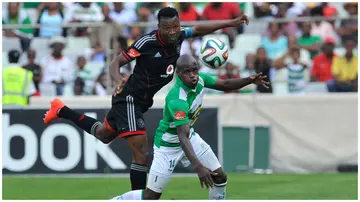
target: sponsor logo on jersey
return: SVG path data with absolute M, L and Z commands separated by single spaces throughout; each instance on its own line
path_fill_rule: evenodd
M 176 111 L 174 115 L 175 120 L 182 120 L 186 118 L 186 113 L 183 111 Z
M 173 74 L 174 70 L 174 67 L 172 64 L 168 66 L 166 70 L 166 74 L 171 75 L 169 74 Z
M 127 53 L 130 57 L 135 58 L 141 55 L 138 51 L 133 48 L 131 48 Z
M 167 68 L 166 70 L 166 74 L 163 74 L 159 76 L 162 78 L 167 78 L 174 73 L 174 67 L 171 63 Z

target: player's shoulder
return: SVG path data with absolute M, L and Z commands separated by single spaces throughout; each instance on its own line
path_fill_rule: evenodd
M 210 76 L 211 78 L 211 76 L 203 72 L 199 72 L 199 83 L 203 85 L 204 85 L 204 81 L 208 79 Z
M 183 89 L 179 86 L 178 85 L 174 85 L 170 90 L 167 95 L 166 97 L 166 101 L 169 103 L 170 102 L 176 102 L 187 101 L 187 94 L 184 89 Z
M 156 32 L 154 31 L 151 32 L 143 35 L 134 42 L 133 45 L 135 48 L 139 49 L 150 46 L 155 43 L 157 39 L 156 38 Z

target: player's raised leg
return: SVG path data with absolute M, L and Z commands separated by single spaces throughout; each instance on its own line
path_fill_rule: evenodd
M 44 119 L 44 123 L 47 124 L 51 123 L 55 119 L 63 118 L 71 121 L 79 127 L 88 133 L 94 136 L 101 141 L 106 144 L 111 142 L 117 135 L 116 131 L 112 131 L 107 128 L 105 123 L 100 122 L 100 121 L 80 113 L 69 108 L 58 98 L 55 98 L 51 103 L 50 109 L 46 113 Z

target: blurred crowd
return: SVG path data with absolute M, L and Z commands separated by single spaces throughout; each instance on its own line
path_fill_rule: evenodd
M 242 57 L 242 63 L 230 59 L 222 70 L 215 71 L 202 66 L 201 71 L 207 72 L 215 77 L 226 78 L 239 78 L 248 76 L 254 73 L 261 72 L 267 75 L 272 84 L 269 89 L 253 86 L 241 90 L 240 93 L 258 92 L 263 93 L 286 93 L 303 94 L 309 86 L 321 85 L 327 92 L 352 92 L 357 91 L 357 77 L 358 73 L 357 50 L 358 29 L 357 14 L 358 10 L 357 3 L 315 3 L 311 2 L 303 3 L 273 3 L 269 2 L 259 3 L 216 2 L 210 3 L 167 3 L 163 2 L 153 3 L 125 2 L 87 3 L 25 2 L 23 3 L 9 2 L 3 4 L 3 13 L 2 24 L 17 24 L 30 25 L 37 24 L 54 26 L 36 28 L 30 27 L 15 29 L 3 29 L 3 37 L 20 40 L 20 49 L 17 54 L 12 50 L 5 53 L 3 48 L 3 60 L 5 56 L 9 64 L 3 64 L 3 68 L 17 64 L 33 72 L 33 79 L 36 91 L 31 95 L 40 96 L 44 94 L 40 85 L 55 85 L 55 95 L 64 95 L 65 86 L 71 85 L 72 95 L 107 95 L 106 87 L 108 83 L 106 60 L 120 52 L 143 34 L 157 28 L 157 11 L 164 6 L 172 6 L 178 8 L 181 22 L 193 22 L 201 20 L 219 20 L 232 19 L 244 13 L 250 16 L 250 24 L 254 24 L 252 32 L 250 26 L 222 29 L 217 35 L 225 36 L 233 58 Z M 71 37 L 86 38 L 89 42 L 89 47 L 81 52 L 66 54 L 65 51 L 68 46 L 74 46 L 66 40 Z M 181 54 L 187 53 L 198 57 L 202 39 L 198 38 L 185 41 L 181 50 Z M 249 36 L 255 34 L 259 36 L 259 44 L 248 49 L 236 43 L 240 35 Z M 101 27 L 81 27 L 65 28 L 55 25 L 66 23 L 80 23 L 104 22 L 111 26 Z M 288 19 L 307 16 L 324 18 L 300 22 L 293 21 L 279 22 L 279 19 Z M 48 47 L 41 48 L 31 45 L 37 38 L 48 38 Z M 122 75 L 126 77 L 130 75 L 134 66 L 133 63 L 121 69 Z M 153 22 L 151 26 L 143 27 L 135 24 L 139 22 Z M 94 63 L 98 64 L 95 78 L 90 67 Z M 113 54 L 108 53 L 109 49 L 115 50 Z M 339 20 L 330 17 L 344 17 Z M 20 59 L 22 55 L 26 56 L 24 61 Z M 237 50 L 245 50 L 237 55 Z M 118 25 L 125 23 L 130 26 Z

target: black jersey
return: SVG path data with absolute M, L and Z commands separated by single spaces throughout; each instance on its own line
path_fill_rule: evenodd
M 192 28 L 181 28 L 181 32 L 178 41 L 173 45 L 169 46 L 165 46 L 159 34 L 159 30 L 155 30 L 139 38 L 127 49 L 122 52 L 125 57 L 130 61 L 136 59 L 136 64 L 133 73 L 129 78 L 124 87 L 125 94 L 131 94 L 135 99 L 135 101 L 148 107 L 151 107 L 153 103 L 153 97 L 158 91 L 172 80 L 175 69 L 176 62 L 180 55 L 181 44 L 184 40 L 192 35 Z M 112 102 L 116 102 L 116 98 L 114 98 Z

